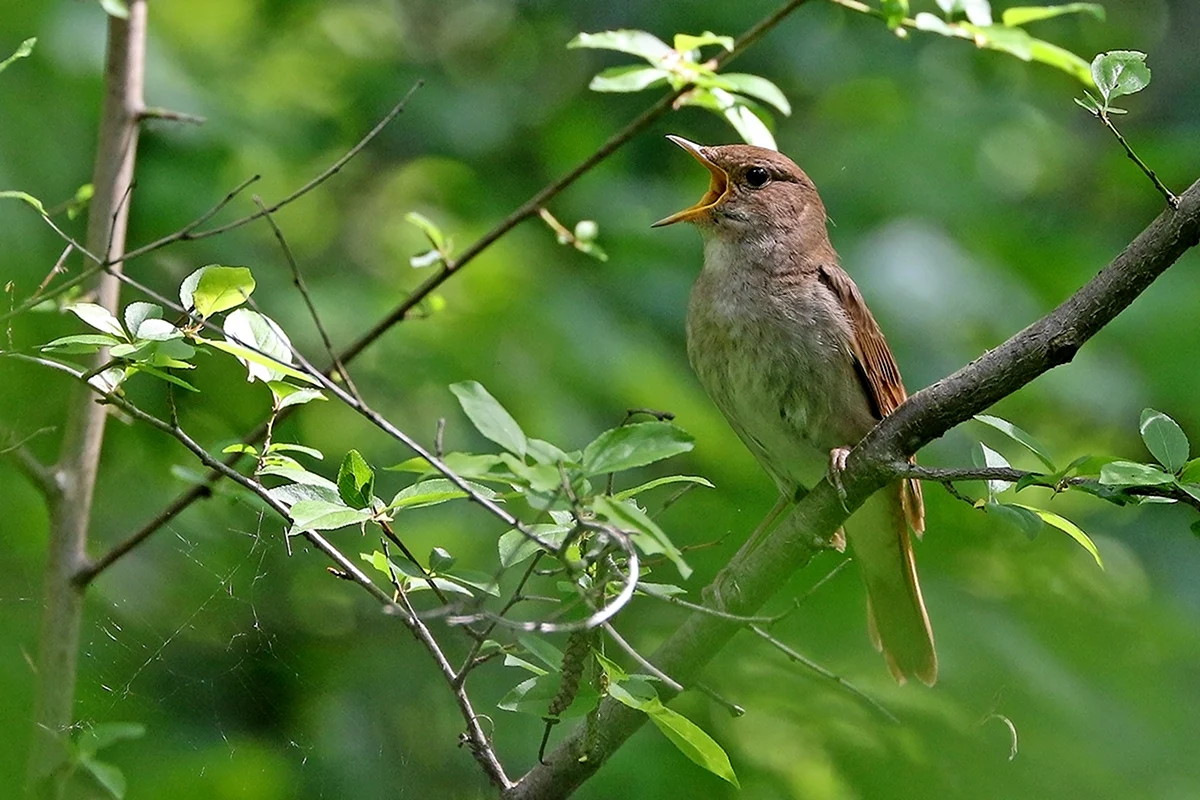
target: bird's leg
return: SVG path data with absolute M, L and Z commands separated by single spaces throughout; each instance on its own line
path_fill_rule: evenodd
M 841 480 L 841 474 L 845 470 L 847 459 L 851 449 L 847 447 L 838 447 L 830 450 L 829 478 L 831 482 L 838 494 L 844 509 L 848 511 L 845 505 L 847 494 Z

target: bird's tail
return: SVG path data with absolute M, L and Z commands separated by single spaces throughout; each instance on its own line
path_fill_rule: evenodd
M 853 525 L 848 528 L 848 540 L 854 556 L 860 565 L 867 589 L 868 632 L 875 647 L 882 652 L 894 677 L 903 684 L 909 676 L 915 676 L 929 686 L 936 682 L 938 667 L 932 631 L 919 584 L 909 529 L 910 522 L 918 533 L 923 529 L 923 510 L 919 485 L 914 490 L 907 480 L 893 487 L 885 488 L 866 504 L 886 512 L 872 517 L 870 526 Z

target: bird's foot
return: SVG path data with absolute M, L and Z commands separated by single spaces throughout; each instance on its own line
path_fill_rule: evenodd
M 844 527 L 839 527 L 830 538 L 828 544 L 828 548 L 840 553 L 844 553 L 847 545 Z
M 842 503 L 843 509 L 849 511 L 846 505 L 847 493 L 841 481 L 841 475 L 845 468 L 850 449 L 845 447 L 839 447 L 831 450 L 830 455 L 829 477 Z

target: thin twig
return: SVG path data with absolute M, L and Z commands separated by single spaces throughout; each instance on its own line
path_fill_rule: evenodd
M 142 109 L 138 115 L 139 119 L 143 121 L 153 119 L 157 119 L 188 124 L 199 125 L 203 124 L 207 121 L 205 117 L 184 112 L 177 111 L 159 107 L 147 107 Z
M 1113 124 L 1104 110 L 1100 110 L 1096 115 L 1115 137 L 1124 149 L 1127 155 L 1150 180 L 1159 192 L 1164 196 L 1171 208 L 1175 210 L 1179 209 L 1179 198 L 1166 187 L 1151 168 L 1147 165 L 1143 161 L 1130 146 L 1123 136 Z
M 0 456 L 9 459 L 20 472 L 35 485 L 49 505 L 53 505 L 62 496 L 62 488 L 57 479 L 55 469 L 39 460 L 25 444 L 35 437 L 53 429 L 48 427 L 44 427 L 16 442 L 0 447 Z
M 622 637 L 610 623 L 606 622 L 602 626 L 606 633 L 611 637 L 613 641 L 650 674 L 658 679 L 673 692 L 678 693 L 684 690 L 683 686 L 649 661 Z
M 268 210 L 259 196 L 254 194 L 253 199 L 272 229 L 292 273 L 293 283 L 303 298 L 312 320 L 319 334 L 332 367 L 345 383 L 353 395 L 361 400 L 361 396 L 343 363 L 336 352 L 326 329 L 319 316 L 293 253 L 282 231 L 276 222 L 272 213 Z
M 772 635 L 764 629 L 756 625 L 749 625 L 749 629 L 781 652 L 791 660 L 802 665 L 821 676 L 834 682 L 849 692 L 865 702 L 885 718 L 894 723 L 899 723 L 898 719 L 879 702 L 840 676 L 800 653 Z

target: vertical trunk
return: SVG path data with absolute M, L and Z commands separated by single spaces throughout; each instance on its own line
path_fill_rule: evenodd
M 73 578 L 87 558 L 87 536 L 107 409 L 95 402 L 95 395 L 81 386 L 74 389 L 55 476 L 63 491 L 51 510 L 47 568 L 43 590 L 44 605 L 37 664 L 34 728 L 27 773 L 27 794 L 60 797 L 66 784 L 66 744 L 74 718 L 73 712 L 84 590 Z M 146 18 L 146 0 L 130 0 L 128 19 L 109 18 L 103 101 L 93 178 L 94 193 L 90 207 L 85 247 L 92 253 L 111 262 L 117 271 L 124 248 L 140 117 L 143 107 L 143 82 Z M 96 302 L 116 313 L 120 283 L 112 274 L 103 274 L 98 282 Z M 97 354 L 96 366 L 108 360 L 106 351 Z

